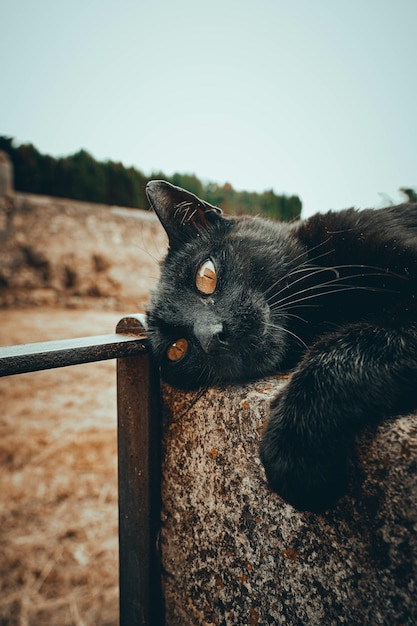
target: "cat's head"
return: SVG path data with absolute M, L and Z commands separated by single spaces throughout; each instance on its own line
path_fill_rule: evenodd
M 148 311 L 148 328 L 152 354 L 161 369 L 162 378 L 179 388 L 190 388 L 227 381 L 240 381 L 258 377 L 276 371 L 287 347 L 287 335 L 275 316 L 273 320 L 268 302 L 268 289 L 288 271 L 286 250 L 280 250 L 280 246 L 286 247 L 285 237 L 278 237 L 279 225 L 255 218 L 225 218 L 220 209 L 201 200 L 191 193 L 163 181 L 155 180 L 147 184 L 147 195 L 169 238 L 169 251 L 162 265 L 160 280 L 152 296 Z

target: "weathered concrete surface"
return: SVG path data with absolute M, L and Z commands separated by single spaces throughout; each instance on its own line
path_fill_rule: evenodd
M 333 626 L 340 624 L 402 626 L 417 624 L 417 414 L 388 422 L 359 436 L 352 464 L 350 493 L 332 510 L 321 516 L 296 511 L 268 490 L 257 452 L 261 431 L 268 414 L 269 401 L 282 383 L 273 378 L 245 386 L 207 391 L 202 397 L 165 388 L 165 410 L 163 480 L 163 510 L 161 542 L 167 621 L 168 626 L 228 625 L 251 626 L 269 624 Z
M 148 298 L 150 288 L 155 284 L 159 274 L 158 260 L 165 255 L 167 246 L 165 234 L 155 214 L 145 211 L 14 192 L 11 196 L 0 197 L 0 307 L 32 306 L 36 305 L 101 308 L 125 310 L 143 310 Z

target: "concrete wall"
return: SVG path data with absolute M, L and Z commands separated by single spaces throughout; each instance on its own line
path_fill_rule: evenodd
M 248 385 L 208 391 L 201 396 L 165 388 L 163 487 L 163 510 L 161 540 L 164 585 L 168 626 L 284 624 L 288 626 L 373 625 L 415 625 L 417 621 L 417 415 L 403 417 L 383 424 L 360 435 L 352 460 L 350 493 L 340 501 L 337 507 L 323 515 L 299 513 L 268 490 L 257 452 L 261 432 L 268 413 L 270 400 L 283 383 L 274 378 Z
M 151 289 L 159 276 L 159 260 L 165 255 L 167 244 L 165 234 L 155 214 L 142 210 L 128 209 L 64 199 L 15 192 L 0 197 L 0 307 L 31 306 L 35 305 L 106 308 L 128 311 L 143 311 Z M 0 162 L 0 180 L 3 166 Z

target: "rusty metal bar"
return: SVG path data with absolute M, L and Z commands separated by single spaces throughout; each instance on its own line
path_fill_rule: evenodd
M 53 341 L 4 347 L 0 347 L 0 376 L 4 376 L 24 373 L 116 358 L 126 357 L 146 352 L 147 346 L 146 337 L 142 328 L 142 336 L 134 336 L 115 334 L 87 337 L 58 341 Z
M 164 616 L 157 542 L 160 519 L 160 441 L 159 380 L 149 361 L 147 353 L 119 360 L 117 364 L 118 390 L 118 464 L 119 486 L 119 552 L 120 626 L 161 626 L 164 622 Z M 120 321 L 116 331 L 142 334 L 144 330 L 142 316 L 133 316 Z

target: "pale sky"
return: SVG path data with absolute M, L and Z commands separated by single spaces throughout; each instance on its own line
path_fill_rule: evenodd
M 66 155 L 84 148 L 99 160 L 110 159 L 140 168 L 147 176 L 153 171 L 194 173 L 204 181 L 229 182 L 237 189 L 297 194 L 303 199 L 303 216 L 332 208 L 378 206 L 403 200 L 397 189 L 404 186 L 417 187 L 417 0 L 103 0 L 0 0 L 1 115 L 0 134 L 14 136 L 19 143 L 31 142 L 41 151 L 55 156 Z

